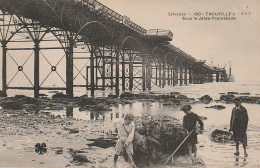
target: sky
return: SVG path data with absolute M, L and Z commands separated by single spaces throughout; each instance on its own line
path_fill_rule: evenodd
M 170 43 L 197 59 L 202 59 L 206 60 L 206 64 L 211 65 L 211 60 L 215 66 L 230 68 L 229 67 L 231 63 L 232 73 L 235 76 L 236 80 L 260 80 L 260 53 L 260 0 L 141 0 L 98 0 L 103 4 L 122 15 L 126 15 L 132 21 L 146 29 L 160 29 L 171 30 L 173 33 L 173 41 Z M 192 17 L 194 13 L 199 12 L 204 15 L 207 12 L 212 12 L 235 13 L 236 20 L 230 20 L 226 21 L 220 20 L 183 20 L 181 16 L 169 16 L 169 13 L 185 13 Z M 250 12 L 250 15 L 241 15 L 241 12 Z

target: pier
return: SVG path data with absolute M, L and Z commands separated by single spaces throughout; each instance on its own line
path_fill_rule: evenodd
M 117 97 L 121 91 L 131 91 L 135 90 L 144 91 L 149 91 L 156 87 L 164 88 L 169 86 L 173 87 L 177 85 L 200 84 L 216 81 L 217 82 L 223 82 L 227 76 L 226 70 L 221 68 L 213 68 L 205 64 L 205 61 L 196 59 L 183 51 L 177 47 L 170 44 L 173 38 L 173 34 L 170 30 L 154 29 L 147 30 L 131 21 L 127 16 L 123 16 L 95 0 L 0 0 L 0 38 L 2 46 L 2 91 L 5 95 L 8 89 L 17 89 L 34 90 L 34 98 L 39 98 L 39 92 L 42 90 L 64 90 L 69 97 L 73 97 L 75 87 L 83 87 L 91 91 L 91 96 L 95 97 L 95 90 L 114 90 Z M 51 79 L 52 86 L 47 86 L 46 82 L 54 73 L 63 84 L 56 87 L 56 80 Z M 22 84 L 16 80 L 16 75 L 22 75 L 28 84 Z M 58 57 L 53 53 L 57 52 L 64 54 Z M 15 72 L 9 73 L 11 69 L 17 68 Z M 20 60 L 23 55 L 27 56 Z M 55 58 L 58 61 L 51 61 Z M 65 66 L 61 65 L 63 61 Z M 25 67 L 31 70 L 25 70 Z

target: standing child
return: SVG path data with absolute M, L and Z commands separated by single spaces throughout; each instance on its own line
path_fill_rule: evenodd
M 246 108 L 241 105 L 241 100 L 238 98 L 234 99 L 235 107 L 233 108 L 230 123 L 230 130 L 228 131 L 233 131 L 233 134 L 234 140 L 236 144 L 236 151 L 234 154 L 234 155 L 239 156 L 239 142 L 241 142 L 243 146 L 244 150 L 244 156 L 247 157 L 248 155 L 246 151 L 247 143 L 247 136 L 246 131 L 247 133 L 248 120 L 249 122 L 248 114 Z
M 130 165 L 133 166 L 134 166 L 133 159 L 132 160 L 133 152 L 133 142 L 135 130 L 135 125 L 133 121 L 134 117 L 132 114 L 126 114 L 124 118 L 124 119 L 123 123 L 119 124 L 118 125 L 117 130 L 118 128 L 118 140 L 115 148 L 114 165 L 116 168 L 117 159 L 118 161 L 118 156 L 122 155 L 123 150 L 125 150 L 127 154 L 128 158 L 128 161 L 130 161 Z
M 184 105 L 181 109 L 183 112 L 184 110 L 185 115 L 183 119 L 183 126 L 187 131 L 190 135 L 187 139 L 186 141 L 188 145 L 189 154 L 192 160 L 194 160 L 195 157 L 196 159 L 197 153 L 197 148 L 196 144 L 198 143 L 197 137 L 197 133 L 195 132 L 196 124 L 197 120 L 199 123 L 201 128 L 201 132 L 202 132 L 204 128 L 203 127 L 204 124 L 203 123 L 197 114 L 194 113 L 190 111 L 192 107 L 189 105 Z M 194 151 L 194 158 L 192 155 L 192 151 Z

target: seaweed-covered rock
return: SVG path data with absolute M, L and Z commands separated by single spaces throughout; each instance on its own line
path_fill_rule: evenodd
M 181 94 L 178 92 L 170 92 L 170 96 L 171 95 L 177 96 Z
M 135 97 L 135 94 L 129 92 L 125 92 L 121 94 L 120 97 L 121 98 L 131 98 Z
M 253 104 L 258 103 L 260 102 L 260 97 L 252 96 L 238 96 L 240 97 L 236 97 L 238 98 L 242 101 L 241 102 L 245 103 L 249 103 Z
M 200 98 L 198 99 L 203 103 L 208 104 L 209 103 L 213 100 L 209 95 L 205 95 Z
M 211 137 L 212 141 L 222 143 L 229 142 L 233 141 L 233 137 L 232 133 L 226 131 L 215 129 L 217 130 L 215 130 L 211 133 Z
M 200 98 L 198 99 L 203 100 L 213 100 L 209 95 L 205 95 Z
M 205 107 L 206 108 L 213 108 L 219 110 L 225 109 L 225 106 L 219 105 L 213 105 L 215 106 Z
M 233 102 L 233 101 L 235 97 L 234 95 L 222 95 L 220 96 L 220 100 L 222 100 L 228 102 Z
M 135 121 L 136 125 L 136 129 L 143 139 L 139 144 L 134 147 L 134 154 L 135 152 L 134 160 L 136 164 L 142 164 L 154 162 L 163 162 L 166 157 L 171 155 L 172 153 L 177 147 L 184 139 L 187 135 L 185 130 L 183 129 L 181 124 L 173 117 L 169 117 L 162 119 L 155 120 L 149 116 L 149 117 L 136 118 Z M 178 151 L 175 155 L 184 155 L 188 153 L 186 145 L 183 145 Z
M 5 101 L 7 102 L 2 102 L 1 105 L 4 109 L 18 110 L 22 110 L 23 108 L 23 104 L 19 101 Z
M 62 92 L 59 92 L 55 94 L 51 97 L 54 99 L 61 98 L 68 98 L 68 95 L 63 94 Z
M 178 99 L 184 100 L 188 98 L 188 97 L 184 95 L 181 95 L 177 96 L 177 100 Z

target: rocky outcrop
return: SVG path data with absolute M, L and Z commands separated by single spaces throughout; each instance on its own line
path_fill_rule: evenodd
M 217 130 L 214 130 L 211 134 L 211 140 L 215 142 L 222 143 L 229 142 L 233 141 L 233 137 L 232 133 L 226 131 L 215 129 Z
M 139 165 L 142 164 L 155 162 L 158 163 L 163 163 L 166 157 L 171 155 L 172 153 L 183 140 L 187 136 L 186 132 L 175 118 L 171 117 L 166 117 L 160 120 L 156 120 L 150 117 L 144 117 L 135 119 L 136 127 L 137 132 L 140 134 L 140 137 L 134 139 L 140 139 L 136 146 L 135 144 L 134 151 L 135 154 L 134 159 L 135 163 Z M 176 155 L 184 155 L 188 153 L 186 145 L 184 145 L 177 151 Z

